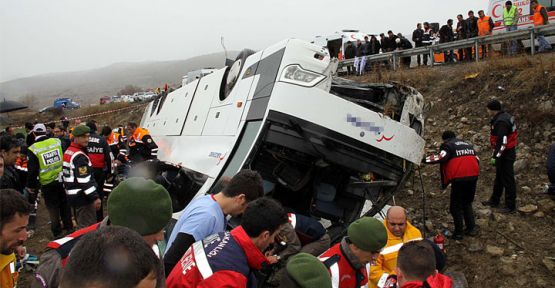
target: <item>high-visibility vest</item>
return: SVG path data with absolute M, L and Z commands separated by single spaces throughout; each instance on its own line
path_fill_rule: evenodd
M 480 36 L 489 35 L 490 33 L 490 25 L 489 20 L 490 22 L 490 16 L 485 16 L 482 18 L 478 18 L 477 24 L 478 26 L 478 35 Z
M 511 26 L 515 24 L 515 19 L 518 15 L 517 16 L 517 11 L 516 6 L 513 5 L 510 10 L 507 10 L 505 7 L 504 10 L 503 19 L 505 27 L 506 26 Z
M 534 26 L 539 26 L 544 25 L 545 21 L 543 20 L 545 20 L 542 14 L 541 13 L 542 5 L 540 5 L 538 4 L 535 9 L 534 11 L 533 18 Z
M 62 171 L 62 166 L 63 162 L 61 141 L 56 138 L 50 138 L 45 140 L 37 142 L 30 146 L 29 149 L 37 158 L 39 162 L 39 181 L 42 185 L 46 185 L 56 180 L 59 176 Z

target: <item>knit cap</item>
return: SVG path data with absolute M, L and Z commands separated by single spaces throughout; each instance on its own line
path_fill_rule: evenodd
M 353 244 L 355 244 L 358 248 L 368 252 L 375 252 L 380 250 L 386 245 L 387 241 L 387 234 L 386 229 L 382 222 L 374 218 L 370 217 L 362 217 L 351 223 L 348 228 L 347 234 Z
M 332 288 L 331 282 L 330 275 L 324 264 L 313 255 L 306 253 L 300 253 L 290 258 L 286 266 L 287 273 L 301 288 Z
M 75 137 L 82 136 L 86 134 L 86 133 L 90 133 L 90 128 L 84 125 L 77 125 L 72 131 L 72 135 Z
M 136 231 L 143 236 L 153 234 L 159 232 L 167 225 L 171 218 L 172 214 L 172 207 L 170 195 L 164 187 L 154 181 L 136 177 L 130 178 L 120 183 L 110 194 L 107 203 L 108 216 L 112 224 L 126 227 Z

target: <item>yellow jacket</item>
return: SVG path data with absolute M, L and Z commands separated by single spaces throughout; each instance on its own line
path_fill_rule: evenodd
M 0 254 L 0 287 L 5 288 L 11 288 L 15 287 L 18 276 L 17 270 L 15 272 L 16 258 L 14 253 L 13 253 L 8 255 Z
M 375 265 L 371 265 L 369 276 L 370 279 L 368 287 L 375 288 L 382 277 L 386 278 L 390 274 L 394 274 L 394 268 L 396 267 L 398 251 L 404 243 L 417 240 L 421 240 L 422 236 L 420 231 L 410 223 L 407 220 L 407 226 L 403 237 L 395 237 L 387 228 L 387 220 L 384 220 L 384 227 L 385 225 L 388 236 L 388 240 L 386 245 L 378 257 Z

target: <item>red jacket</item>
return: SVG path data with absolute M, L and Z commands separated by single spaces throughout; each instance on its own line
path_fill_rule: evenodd
M 440 147 L 440 152 L 438 155 L 434 155 L 427 157 L 425 163 L 428 164 L 433 164 L 440 163 L 442 184 L 442 188 L 446 188 L 451 181 L 474 180 L 479 176 L 479 159 L 475 151 L 471 145 L 457 138 L 453 138 L 445 141 Z
M 414 281 L 408 282 L 403 284 L 400 288 L 422 288 L 426 287 L 433 288 L 451 288 L 453 285 L 452 281 L 449 277 L 439 273 L 436 274 L 431 276 L 426 279 L 425 283 L 421 281 Z
M 322 262 L 328 259 L 337 255 L 339 258 L 337 262 L 333 264 L 329 267 L 329 271 L 331 275 L 332 285 L 333 287 L 342 288 L 358 288 L 364 286 L 368 283 L 368 276 L 367 272 L 369 269 L 369 264 L 363 267 L 357 271 L 351 264 L 343 252 L 341 247 L 341 243 L 337 243 L 328 250 L 321 255 L 319 257 Z M 359 278 L 358 285 L 357 285 L 357 274 Z
M 229 232 L 225 232 L 212 235 L 202 241 L 198 241 L 191 246 L 171 272 L 166 281 L 167 288 L 182 287 L 217 288 L 221 287 L 234 288 L 255 287 L 256 283 L 252 270 L 260 270 L 266 261 L 266 258 L 261 251 L 257 248 L 240 225 Z

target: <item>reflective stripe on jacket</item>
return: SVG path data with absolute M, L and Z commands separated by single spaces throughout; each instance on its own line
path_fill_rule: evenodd
M 74 141 L 64 154 L 63 171 L 63 178 L 64 184 L 70 205 L 75 206 L 83 206 L 91 203 L 98 198 L 97 188 L 94 178 L 92 175 L 92 165 L 89 158 Z
M 58 138 L 49 138 L 42 141 L 37 142 L 30 146 L 29 150 L 37 157 L 40 171 L 39 172 L 39 181 L 42 185 L 46 185 L 58 179 L 62 170 L 63 156 L 61 142 Z
M 395 274 L 394 270 L 396 266 L 398 253 L 399 249 L 403 246 L 403 244 L 411 241 L 422 240 L 422 233 L 408 221 L 406 223 L 406 229 L 404 234 L 402 237 L 398 237 L 392 234 L 387 227 L 387 220 L 384 220 L 384 225 L 386 228 L 388 239 L 386 246 L 382 250 L 376 261 L 375 265 L 370 265 L 369 282 L 369 287 L 377 287 L 378 282 L 387 278 L 391 274 Z
M 357 270 L 353 267 L 342 250 L 341 243 L 337 243 L 328 250 L 318 257 L 323 262 L 334 256 L 339 256 L 339 260 L 330 266 L 329 269 L 333 288 L 357 288 L 357 283 L 362 287 L 367 287 L 368 281 L 368 272 L 369 264 Z M 358 275 L 359 279 L 356 279 Z

